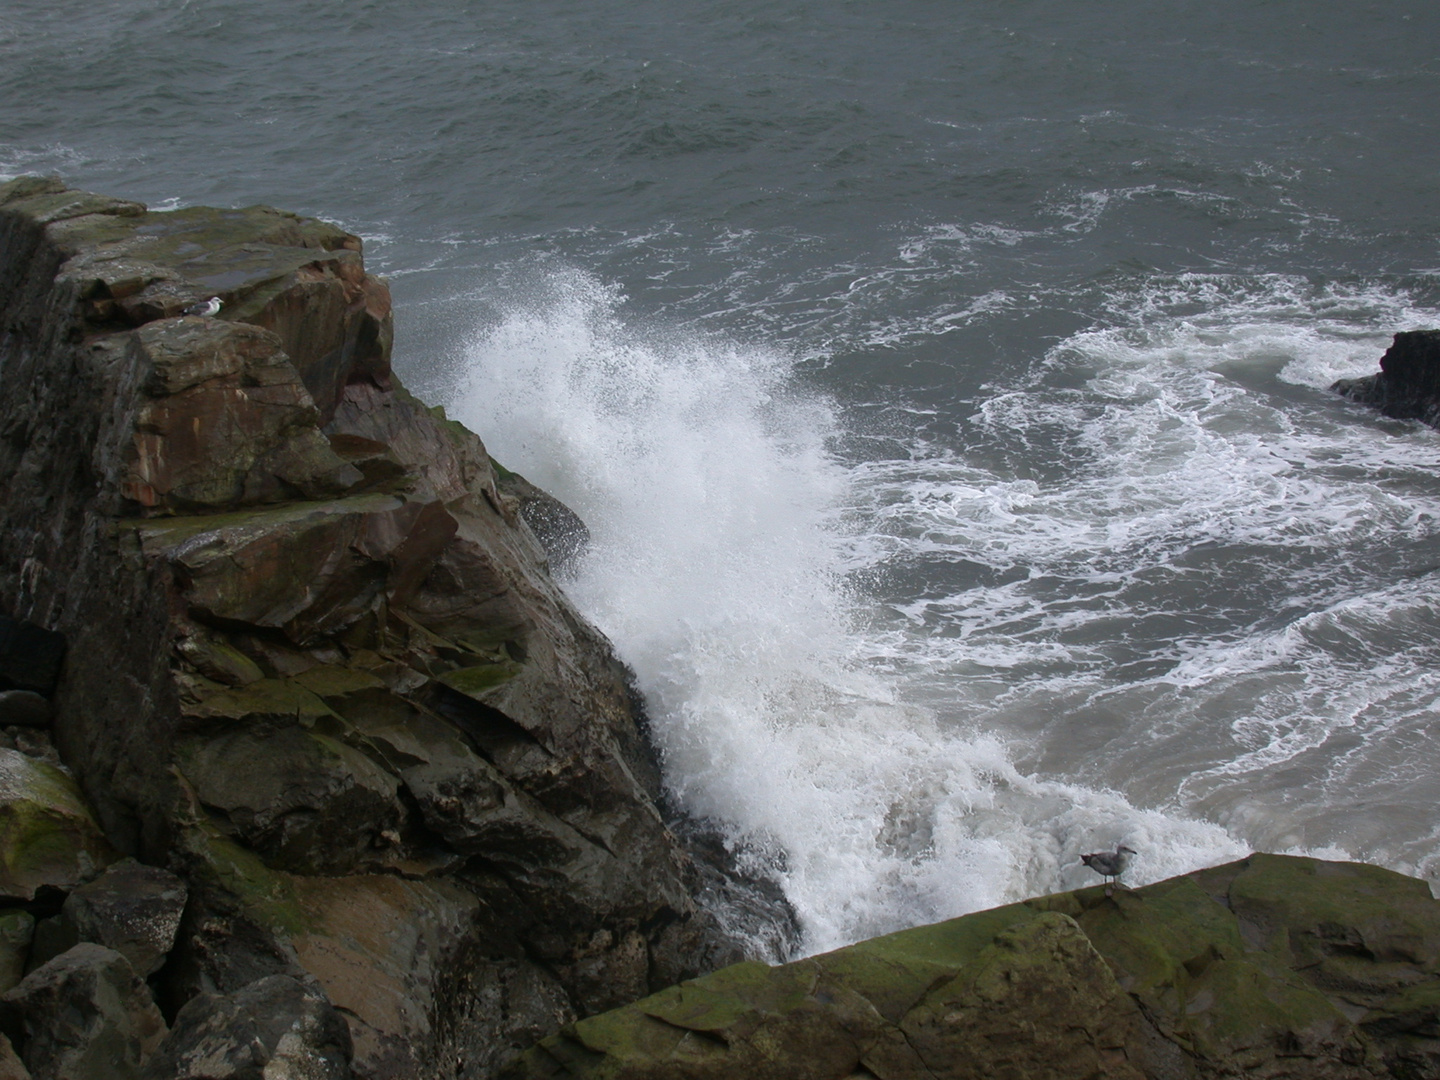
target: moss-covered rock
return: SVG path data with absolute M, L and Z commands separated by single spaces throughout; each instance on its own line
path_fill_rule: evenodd
M 1134 890 L 1093 888 L 1041 898 L 887 936 L 781 967 L 741 964 L 575 1024 L 542 1043 L 504 1074 L 511 1080 L 564 1077 L 616 1080 L 736 1080 L 755 1077 L 852 1078 L 1137 1077 L 1431 1077 L 1440 1075 L 1440 980 L 1433 969 L 1433 948 L 1440 943 L 1440 906 L 1423 883 L 1371 866 L 1257 854 L 1246 860 Z M 1338 949 L 1353 962 L 1340 982 L 1323 961 Z
M 69 891 L 97 873 L 118 856 L 104 838 L 72 777 L 61 770 L 17 751 L 0 748 L 0 896 L 21 900 L 32 900 L 43 889 Z

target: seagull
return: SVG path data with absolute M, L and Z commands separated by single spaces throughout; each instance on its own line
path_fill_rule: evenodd
M 1108 887 L 1111 878 L 1117 883 L 1128 861 L 1127 855 L 1138 854 L 1134 850 L 1121 844 L 1114 852 L 1101 852 L 1081 855 L 1081 859 L 1084 864 L 1102 876 Z
M 183 311 L 183 315 L 200 316 L 208 317 L 216 315 L 222 307 L 222 302 L 218 296 L 212 296 L 207 300 L 187 306 Z

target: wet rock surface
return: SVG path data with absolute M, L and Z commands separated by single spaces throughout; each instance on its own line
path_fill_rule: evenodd
M 1351 379 L 1342 379 L 1333 384 L 1332 390 L 1351 400 L 1376 407 L 1385 416 L 1397 419 L 1417 419 L 1433 427 L 1440 427 L 1440 329 L 1396 333 L 1392 344 L 1380 360 L 1381 371 L 1377 374 Z
M 283 978 L 330 1003 L 348 1026 L 347 1067 L 363 1077 L 483 1076 L 560 1024 L 743 956 L 737 941 L 696 900 L 718 871 L 699 868 L 659 812 L 660 779 L 628 672 L 552 581 L 549 570 L 579 549 L 585 526 L 552 498 L 493 465 L 480 438 L 407 394 L 391 372 L 389 290 L 364 270 L 359 239 L 332 225 L 266 208 L 161 212 L 29 176 L 0 186 L 0 694 L 9 693 L 0 762 L 0 891 L 37 921 L 26 961 L 33 977 L 84 947 L 115 949 L 172 1016 L 199 1000 L 235 1005 L 248 988 Z M 16 1032 L 16 1048 L 34 1072 L 43 1055 L 41 1036 Z M 237 1058 L 227 1068 L 281 1074 L 282 1065 Z M 219 313 L 186 316 L 185 308 L 216 295 Z
M 509 1067 L 506 1080 L 550 1078 L 808 1080 L 1013 1077 L 1108 1077 L 1159 1080 L 1239 1076 L 1277 1078 L 1424 1078 L 1440 1076 L 1440 906 L 1423 882 L 1371 866 L 1257 854 L 1247 859 L 1132 890 L 1097 887 L 1037 899 L 895 934 L 780 967 L 740 964 L 568 1026 Z

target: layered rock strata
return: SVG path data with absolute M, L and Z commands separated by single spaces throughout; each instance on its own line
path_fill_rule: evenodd
M 1395 334 L 1391 346 L 1380 359 L 1380 373 L 1353 379 L 1342 379 L 1333 384 L 1332 390 L 1350 399 L 1379 409 L 1383 415 L 1397 419 L 1417 419 L 1433 427 L 1440 427 L 1440 330 L 1405 331 Z
M 542 523 L 558 559 L 573 555 L 584 525 L 520 478 L 496 471 L 479 438 L 407 394 L 391 372 L 389 291 L 364 270 L 359 239 L 332 225 L 265 208 L 152 212 L 138 204 L 68 189 L 56 179 L 22 178 L 0 187 L 0 614 L 0 691 L 32 695 L 6 707 L 52 730 L 54 750 L 0 749 L 0 827 L 10 830 L 0 860 L 0 893 L 64 949 L 13 989 L 10 1029 L 26 1062 L 91 1053 L 41 1029 L 21 1005 L 87 979 L 150 988 L 175 1030 L 162 1047 L 148 1013 L 118 1035 L 128 1075 L 154 1061 L 215 1060 L 225 1016 L 251 1032 L 263 1061 L 231 1055 L 237 1077 L 282 1052 L 274 1011 L 295 1004 L 320 1076 L 350 1054 L 358 1077 L 477 1077 L 563 1023 L 739 958 L 738 948 L 693 900 L 702 878 L 657 811 L 661 783 L 626 670 L 550 579 L 547 552 L 525 518 Z M 174 874 L 174 886 L 128 863 L 136 904 L 173 919 L 173 945 L 140 931 L 99 942 L 106 919 L 82 884 L 123 855 Z M 51 648 L 52 672 L 16 644 L 25 635 Z M 223 302 L 217 318 L 183 312 L 213 295 Z
M 1423 1080 L 1440 1076 L 1440 906 L 1425 883 L 1371 866 L 1256 854 L 1250 858 L 1133 890 L 1093 888 L 1045 897 L 891 935 L 780 967 L 743 963 L 569 1026 L 509 1067 L 505 1080 L 963 1080 L 1109 1077 L 1118 1080 L 1202 1080 L 1223 1077 Z

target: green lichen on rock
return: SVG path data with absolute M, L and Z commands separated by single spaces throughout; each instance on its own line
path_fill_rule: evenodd
M 97 873 L 117 856 L 104 838 L 74 780 L 62 770 L 14 750 L 0 749 L 0 896 L 29 901 L 44 887 L 68 891 Z
M 490 664 L 476 665 L 444 672 L 438 677 L 438 681 L 467 696 L 479 699 L 487 692 L 515 677 L 523 670 L 521 665 L 509 660 Z
M 1434 948 L 1440 945 L 1440 907 L 1425 884 L 1375 867 L 1258 854 L 1247 860 L 1131 890 L 1096 887 L 1040 898 L 886 936 L 775 969 L 753 964 L 732 967 L 575 1025 L 544 1042 L 504 1074 L 511 1080 L 557 1077 L 615 1080 L 881 1077 L 885 1080 L 1023 1077 L 1425 1077 L 1440 1076 L 1440 979 L 1433 969 Z M 1342 982 L 1325 962 L 1339 956 L 1351 963 Z

